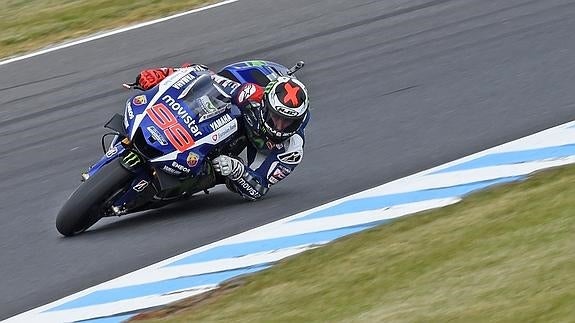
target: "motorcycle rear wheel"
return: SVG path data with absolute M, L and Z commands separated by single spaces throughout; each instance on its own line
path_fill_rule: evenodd
M 81 233 L 85 231 L 103 217 L 104 213 L 103 205 L 105 201 L 126 184 L 132 178 L 132 173 L 126 169 L 120 164 L 119 160 L 115 160 L 105 166 L 94 175 L 80 185 L 69 198 L 62 207 L 57 216 L 56 223 L 56 227 L 59 233 L 65 236 L 73 236 Z

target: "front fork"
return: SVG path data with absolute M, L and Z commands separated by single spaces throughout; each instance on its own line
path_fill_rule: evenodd
M 143 206 L 148 205 L 151 200 L 152 202 L 154 195 L 158 192 L 153 180 L 153 176 L 150 172 L 150 170 L 145 167 L 140 167 L 134 174 L 133 180 L 120 191 L 113 199 L 110 204 L 110 208 L 115 215 L 119 216 L 131 212 L 141 210 Z
M 129 141 L 125 140 L 121 141 L 116 136 L 105 153 L 98 162 L 91 166 L 88 171 L 82 174 L 83 181 L 87 180 L 107 164 L 114 160 L 119 158 L 122 166 L 133 173 L 132 180 L 105 203 L 108 210 L 107 214 L 120 216 L 129 212 L 134 212 L 157 207 L 183 197 L 192 195 L 203 190 L 205 192 L 216 184 L 216 178 L 211 165 L 207 164 L 200 176 L 183 180 L 174 178 L 162 172 L 157 173 L 153 168 L 147 166 L 145 160 L 137 153 L 131 150 Z
M 98 162 L 88 168 L 88 170 L 82 174 L 82 180 L 84 181 L 98 172 L 101 168 L 117 158 L 121 158 L 120 162 L 126 169 L 133 172 L 137 172 L 145 162 L 143 158 L 138 154 L 126 148 L 129 144 L 128 140 L 119 141 L 117 135 L 116 135 L 105 153 Z
M 115 135 L 107 150 L 103 156 L 85 172 L 82 175 L 82 181 L 86 181 L 100 170 L 106 165 L 118 158 L 122 166 L 133 173 L 132 179 L 129 183 L 110 198 L 107 202 L 109 212 L 105 212 L 111 215 L 121 215 L 127 213 L 133 209 L 145 204 L 156 194 L 157 190 L 153 183 L 153 171 L 148 167 L 141 167 L 146 165 L 145 160 L 138 154 L 130 150 L 128 140 L 120 141 L 119 136 Z
M 118 141 L 118 137 L 116 134 L 114 138 L 108 148 L 98 162 L 90 166 L 86 172 L 82 173 L 82 181 L 86 181 L 87 179 L 91 177 L 98 172 L 101 168 L 109 163 L 123 154 L 126 150 L 122 142 Z

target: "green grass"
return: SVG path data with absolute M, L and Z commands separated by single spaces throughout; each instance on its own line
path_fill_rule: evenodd
M 393 223 L 339 240 L 332 244 L 283 261 L 270 269 L 235 281 L 202 300 L 187 300 L 141 317 L 156 322 L 448 322 L 575 322 L 575 167 L 571 166 L 538 174 L 526 181 L 499 187 L 472 195 L 459 204 L 401 219 Z
M 155 18 L 163 17 L 169 14 L 184 11 L 210 3 L 219 2 L 211 0 L 184 0 L 172 1 L 150 0 L 132 0 L 128 1 L 104 0 L 3 0 L 0 12 L 0 57 L 6 57 L 38 49 L 51 44 L 88 35 L 103 30 L 108 30 Z

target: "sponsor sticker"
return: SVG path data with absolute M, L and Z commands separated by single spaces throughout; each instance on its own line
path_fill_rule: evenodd
M 142 162 L 138 154 L 135 153 L 131 151 L 129 151 L 127 155 L 123 157 L 122 161 L 123 161 L 124 164 L 130 167 L 134 167 L 141 163 Z
M 230 87 L 234 89 L 238 87 L 239 85 L 239 84 L 229 79 L 218 75 L 219 74 L 214 74 L 213 76 L 212 74 L 212 79 L 217 83 L 224 87 Z
M 165 95 L 162 99 L 177 115 L 188 127 L 194 136 L 201 136 L 202 134 L 194 119 L 192 115 L 190 115 L 186 109 L 170 95 Z
M 189 167 L 193 167 L 197 166 L 197 165 L 199 161 L 199 156 L 196 154 L 192 152 L 190 152 L 187 157 L 186 160 L 187 163 Z
M 232 122 L 234 123 L 228 123 L 230 124 L 226 125 L 226 128 L 220 129 L 220 133 L 219 133 L 221 137 L 226 138 L 232 134 L 233 132 L 237 130 L 237 122 Z
M 213 145 L 225 140 L 234 134 L 238 129 L 238 123 L 236 119 L 232 119 L 232 121 L 226 124 L 219 129 L 215 132 L 204 138 L 202 138 L 202 144 L 205 143 Z M 204 140 L 207 141 L 208 142 L 204 142 Z
M 198 64 L 197 64 L 186 67 L 191 71 L 196 71 L 194 72 L 205 71 L 209 69 L 206 66 Z
M 211 127 L 213 131 L 215 131 L 220 128 L 222 127 L 229 122 L 233 121 L 232 120 L 231 116 L 229 114 L 225 114 L 211 123 L 210 122 L 210 127 Z
M 107 158 L 111 158 L 115 155 L 117 154 L 118 150 L 116 146 L 111 147 L 108 151 L 107 151 L 105 155 Z
M 190 74 L 186 74 L 179 80 L 175 83 L 174 83 L 173 87 L 178 90 L 183 88 L 183 87 L 189 83 L 195 78 L 194 76 Z
M 253 187 L 242 177 L 240 177 L 236 182 L 244 191 L 246 193 L 252 197 L 257 198 L 261 197 L 261 194 Z
M 153 139 L 157 141 L 160 145 L 164 146 L 168 145 L 168 143 L 162 134 L 153 126 L 149 126 L 146 128 L 151 134 Z
M 178 170 L 183 172 L 188 173 L 190 172 L 190 169 L 174 161 L 173 161 L 171 165 L 174 168 Z
M 276 107 L 279 112 L 284 114 L 288 116 L 297 116 L 298 112 L 295 110 L 288 108 L 280 106 Z
M 255 93 L 256 89 L 254 85 L 252 84 L 247 84 L 242 90 L 239 95 L 238 98 L 238 102 L 242 103 L 252 95 Z
M 134 118 L 134 114 L 132 108 L 130 104 L 129 103 L 126 107 L 127 112 L 128 116 L 128 117 L 130 120 Z
M 284 179 L 286 177 L 291 173 L 290 169 L 280 164 L 278 164 L 276 168 L 268 178 L 268 181 L 273 184 L 275 184 L 280 181 Z
M 215 106 L 207 95 L 204 95 L 198 99 L 199 105 L 200 105 L 202 110 L 206 113 L 210 113 L 217 112 L 218 110 L 216 106 Z
M 164 165 L 162 169 L 164 171 L 169 174 L 176 175 L 180 175 L 181 173 L 181 172 L 170 167 L 166 165 Z
M 287 152 L 279 155 L 276 157 L 281 161 L 287 164 L 299 164 L 302 158 L 302 153 L 299 151 L 295 151 L 291 152 Z
M 282 149 L 283 147 L 283 143 L 276 144 L 270 141 L 267 141 L 266 144 L 267 148 L 271 150 L 275 148 L 278 149 Z
M 135 105 L 143 105 L 147 103 L 147 99 L 145 95 L 140 95 L 133 98 L 132 103 Z
M 145 180 L 142 180 L 136 184 L 133 188 L 134 190 L 138 192 L 142 192 L 149 184 L 150 183 Z
M 221 113 L 221 109 L 219 110 L 217 110 L 217 111 L 204 114 L 200 117 L 199 122 L 201 122 L 205 120 L 209 119 L 220 114 Z

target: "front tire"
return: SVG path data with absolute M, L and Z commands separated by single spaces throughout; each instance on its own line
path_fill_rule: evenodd
M 65 236 L 72 236 L 83 232 L 93 225 L 103 217 L 103 203 L 128 182 L 132 178 L 132 173 L 123 167 L 118 160 L 115 160 L 106 165 L 99 171 L 79 186 L 64 204 L 57 216 L 56 225 L 58 232 Z

